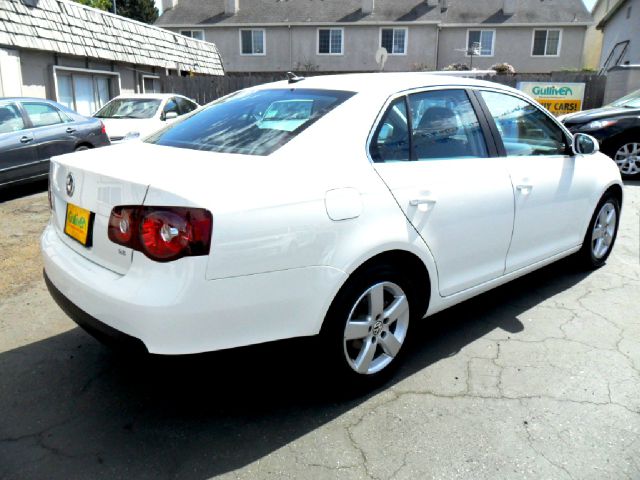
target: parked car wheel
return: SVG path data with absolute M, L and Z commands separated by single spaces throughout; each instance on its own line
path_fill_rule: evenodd
M 607 194 L 601 200 L 596 208 L 585 237 L 583 245 L 578 255 L 582 265 L 588 268 L 598 268 L 604 265 L 612 250 L 617 235 L 620 215 L 620 202 L 613 194 Z
M 414 315 L 415 297 L 410 283 L 395 269 L 389 265 L 378 265 L 363 270 L 350 279 L 337 296 L 328 312 L 322 334 L 322 347 L 330 356 L 336 372 L 349 386 L 359 387 L 383 380 L 397 367 L 406 342 L 410 321 Z
M 85 145 L 79 145 L 75 150 L 76 152 L 81 151 L 89 150 L 91 148 Z
M 640 142 L 636 141 L 632 141 L 629 139 L 625 139 L 621 143 L 613 155 L 614 160 L 618 166 L 622 175 L 626 177 L 637 177 L 640 173 Z

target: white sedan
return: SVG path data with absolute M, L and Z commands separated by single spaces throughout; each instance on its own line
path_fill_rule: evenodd
M 417 73 L 328 76 L 284 81 L 236 92 L 142 141 L 53 159 L 50 188 L 52 218 L 41 239 L 47 285 L 56 300 L 76 322 L 99 338 L 117 337 L 159 354 L 183 354 L 216 350 L 293 337 L 319 335 L 323 361 L 330 361 L 338 373 L 357 383 L 383 377 L 397 364 L 412 323 L 571 254 L 589 269 L 603 265 L 614 246 L 622 201 L 622 184 L 617 166 L 599 152 L 597 142 L 585 134 L 573 136 L 543 108 L 519 91 L 493 83 Z
M 199 107 L 197 103 L 181 95 L 173 94 L 131 94 L 116 97 L 111 100 L 93 115 L 104 123 L 108 135 L 112 143 L 116 143 L 141 138 L 165 126 L 181 116 L 191 112 Z

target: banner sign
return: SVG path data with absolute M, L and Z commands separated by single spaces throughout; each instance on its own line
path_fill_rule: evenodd
M 566 83 L 544 82 L 518 82 L 517 88 L 531 96 L 543 106 L 555 115 L 559 115 L 581 111 L 584 99 L 585 83 Z

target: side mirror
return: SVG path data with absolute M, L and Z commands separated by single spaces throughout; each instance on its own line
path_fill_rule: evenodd
M 591 136 L 583 133 L 576 133 L 573 138 L 573 145 L 572 145 L 574 154 L 588 155 L 596 153 L 600 150 L 599 144 L 597 140 Z
M 170 120 L 174 119 L 178 117 L 178 113 L 174 111 L 171 111 L 164 113 L 164 120 Z

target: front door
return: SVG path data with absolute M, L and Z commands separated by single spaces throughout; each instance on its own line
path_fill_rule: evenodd
M 512 231 L 514 213 L 512 185 L 503 158 L 490 157 L 485 135 L 467 92 L 462 89 L 425 91 L 397 98 L 391 103 L 378 126 L 369 147 L 375 168 L 394 196 L 410 222 L 423 239 L 433 255 L 437 267 L 439 288 L 441 296 L 448 296 L 496 278 L 504 274 L 505 260 Z
M 573 155 L 570 138 L 558 124 L 538 107 L 522 98 L 502 92 L 482 91 L 480 95 L 494 121 L 498 136 L 502 141 L 503 151 L 514 189 L 516 209 L 513 236 L 506 263 L 506 274 L 563 252 L 582 243 L 584 222 L 590 216 L 592 184 L 587 157 Z
M 31 171 L 36 161 L 35 135 L 26 129 L 26 125 L 22 113 L 16 104 L 12 102 L 0 102 L 0 185 L 8 184 L 14 181 L 32 176 Z

